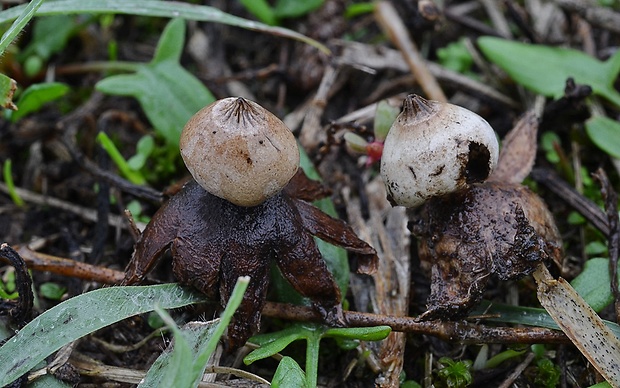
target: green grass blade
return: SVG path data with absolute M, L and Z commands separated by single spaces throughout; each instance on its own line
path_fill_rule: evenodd
M 163 352 L 151 367 L 139 387 L 144 388 L 164 386 L 187 387 L 194 387 L 198 385 L 204 373 L 207 363 L 234 314 L 240 304 L 249 283 L 249 277 L 240 277 L 237 282 L 227 305 L 220 319 L 209 322 L 192 322 L 179 329 L 176 324 L 166 312 L 158 307 L 156 311 L 173 331 L 175 340 L 173 352 Z
M 146 180 L 140 172 L 132 170 L 116 146 L 105 132 L 99 132 L 96 139 L 119 169 L 122 175 L 135 185 L 142 185 L 146 184 Z
M 36 12 L 36 16 L 42 16 L 62 14 L 80 14 L 84 13 L 97 14 L 127 14 L 156 17 L 181 18 L 200 21 L 221 23 L 250 30 L 262 32 L 297 40 L 315 47 L 326 54 L 330 54 L 330 50 L 324 45 L 304 35 L 282 27 L 274 27 L 261 23 L 248 20 L 228 14 L 214 7 L 171 1 L 118 0 L 59 0 L 43 4 Z M 0 23 L 8 22 L 19 17 L 25 6 L 18 6 L 0 13 Z
M 3 177 L 8 189 L 10 196 L 16 206 L 23 207 L 25 204 L 22 198 L 17 194 L 14 182 L 12 176 L 12 163 L 11 159 L 7 159 L 4 164 L 3 169 Z
M 164 284 L 166 285 L 117 287 L 103 288 L 74 297 L 48 310 L 33 320 L 0 348 L 0 386 L 5 386 L 33 368 L 40 362 L 63 346 L 85 335 L 126 318 L 153 310 L 156 303 L 164 309 L 177 308 L 205 300 L 202 296 L 190 292 L 175 284 Z
M 4 52 L 9 45 L 23 29 L 43 3 L 44 0 L 33 0 L 28 4 L 17 8 L 21 8 L 17 11 L 12 12 L 16 14 L 14 22 L 8 30 L 3 35 L 0 39 L 0 55 Z

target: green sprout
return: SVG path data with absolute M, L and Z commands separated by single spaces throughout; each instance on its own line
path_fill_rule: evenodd
M 469 360 L 455 361 L 447 357 L 443 357 L 439 359 L 440 369 L 436 372 L 437 376 L 436 387 L 458 388 L 467 387 L 472 383 L 473 379 L 470 371 L 473 363 Z

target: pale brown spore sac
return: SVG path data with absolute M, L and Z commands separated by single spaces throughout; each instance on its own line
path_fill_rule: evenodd
M 278 118 L 256 103 L 239 97 L 232 97 L 217 101 L 201 110 L 188 121 L 182 133 L 180 141 L 181 154 L 189 171 L 197 182 L 212 194 L 225 199 L 240 206 L 256 206 L 281 190 L 296 173 L 299 162 L 299 150 L 293 134 Z

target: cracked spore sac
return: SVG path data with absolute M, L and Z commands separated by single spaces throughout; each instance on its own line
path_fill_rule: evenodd
M 493 274 L 502 280 L 515 279 L 531 273 L 539 263 L 550 258 L 557 262 L 561 259 L 561 239 L 550 214 L 541 199 L 527 188 L 517 184 L 487 182 L 473 185 L 467 189 L 438 198 L 434 198 L 424 205 L 414 217 L 412 232 L 419 238 L 420 258 L 432 263 L 431 276 L 431 294 L 428 301 L 428 310 L 422 317 L 431 318 L 457 319 L 467 314 L 482 298 L 489 277 Z

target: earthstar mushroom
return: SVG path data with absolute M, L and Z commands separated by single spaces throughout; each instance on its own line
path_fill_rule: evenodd
M 357 272 L 368 273 L 375 269 L 377 257 L 373 248 L 363 241 L 342 221 L 329 216 L 307 202 L 326 196 L 328 192 L 318 182 L 309 180 L 298 167 L 299 153 L 294 137 L 281 121 L 257 104 L 241 98 L 229 98 L 215 102 L 197 113 L 186 125 L 180 142 L 183 158 L 194 178 L 164 204 L 153 217 L 137 242 L 133 256 L 125 271 L 125 284 L 141 283 L 169 247 L 172 255 L 172 268 L 176 279 L 182 284 L 194 287 L 211 298 L 218 298 L 222 306 L 226 305 L 239 276 L 250 276 L 251 280 L 243 299 L 229 326 L 228 335 L 230 349 L 239 347 L 258 330 L 262 308 L 266 300 L 271 262 L 275 263 L 283 276 L 300 295 L 310 298 L 327 323 L 334 325 L 344 325 L 340 291 L 315 242 L 314 236 L 352 252 Z
M 464 316 L 481 300 L 489 279 L 493 274 L 502 280 L 515 279 L 531 273 L 543 262 L 552 260 L 560 264 L 562 257 L 561 238 L 549 211 L 538 196 L 520 183 L 529 173 L 534 160 L 537 122 L 533 114 L 527 115 L 516 125 L 511 138 L 520 137 L 524 142 L 507 142 L 500 157 L 494 131 L 484 120 L 474 113 L 453 105 L 427 100 L 411 94 L 405 101 L 403 111 L 391 128 L 386 139 L 381 171 L 388 194 L 396 204 L 414 208 L 410 213 L 412 233 L 418 238 L 420 259 L 431 265 L 431 288 L 426 311 L 419 319 L 458 319 Z M 525 152 L 514 149 L 528 143 Z

